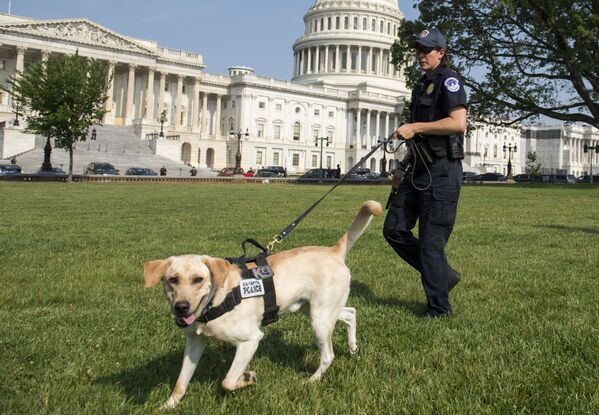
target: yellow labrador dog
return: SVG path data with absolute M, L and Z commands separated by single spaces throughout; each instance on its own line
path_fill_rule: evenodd
M 174 317 L 185 327 L 186 343 L 182 368 L 173 392 L 162 408 L 174 408 L 183 397 L 210 336 L 236 346 L 236 353 L 232 364 L 222 384 L 224 390 L 229 391 L 255 384 L 256 378 L 253 372 L 245 372 L 263 336 L 260 326 L 264 311 L 262 296 L 246 298 L 231 311 L 212 321 L 203 324 L 198 319 L 209 303 L 219 305 L 233 288 L 240 285 L 241 273 L 239 267 L 224 260 L 202 255 L 184 255 L 144 263 L 144 278 L 146 287 L 152 287 L 161 280 Z M 332 345 L 332 335 L 337 319 L 347 324 L 347 340 L 350 354 L 356 353 L 358 348 L 356 341 L 356 309 L 345 306 L 350 290 L 350 272 L 344 261 L 347 254 L 368 225 L 373 216 L 379 216 L 383 210 L 377 201 L 367 201 L 362 206 L 347 233 L 343 235 L 333 247 L 301 247 L 268 256 L 269 264 L 273 270 L 277 304 L 280 308 L 280 312 L 301 310 L 310 316 L 314 335 L 320 351 L 320 365 L 311 377 L 311 381 L 319 379 L 331 364 L 334 357 Z

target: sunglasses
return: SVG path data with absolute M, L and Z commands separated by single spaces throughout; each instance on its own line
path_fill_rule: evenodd
M 416 48 L 416 54 L 418 54 L 422 53 L 422 54 L 426 55 L 430 53 L 434 50 L 438 50 L 436 48 L 428 47 L 420 47 Z

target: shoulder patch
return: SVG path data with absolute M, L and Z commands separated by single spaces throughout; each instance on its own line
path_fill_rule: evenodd
M 449 92 L 456 92 L 460 90 L 460 83 L 458 79 L 454 77 L 450 77 L 445 80 L 444 85 Z

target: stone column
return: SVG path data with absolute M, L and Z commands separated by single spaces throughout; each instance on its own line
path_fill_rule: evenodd
M 164 110 L 164 96 L 166 80 L 166 76 L 165 72 L 160 72 L 159 88 L 158 101 L 158 107 L 157 118 L 158 120 L 161 116 L 161 115 Z
M 181 114 L 181 104 L 183 84 L 183 76 L 178 74 L 177 79 L 177 87 L 175 103 L 175 113 L 174 122 L 175 128 L 182 126 L 180 112 Z
M 146 98 L 145 119 L 154 119 L 154 84 L 155 68 L 151 67 L 148 70 L 148 82 L 147 87 Z
M 373 145 L 378 139 L 381 134 L 380 133 L 380 115 L 381 117 L 380 111 L 376 111 L 376 116 L 375 131 L 375 135 L 373 139 L 372 141 L 371 139 L 371 145 Z
M 386 112 L 385 121 L 385 133 L 383 138 L 384 138 L 388 137 L 391 133 L 390 129 L 390 116 L 389 112 Z
M 362 144 L 362 145 L 370 143 L 371 139 L 371 124 L 370 126 L 371 118 L 371 111 L 372 110 L 368 109 L 367 110 L 366 117 L 367 115 L 366 122 L 366 138 Z
M 205 135 L 209 134 L 206 130 L 206 120 L 208 100 L 208 95 L 205 91 L 203 94 L 202 101 L 201 122 L 201 133 Z M 242 105 L 241 101 L 240 103 L 239 102 L 240 106 Z
M 24 56 L 26 48 L 22 46 L 17 46 L 16 49 L 16 54 L 17 52 L 16 59 L 16 71 L 23 73 L 24 69 Z
M 222 97 L 219 93 L 217 96 L 216 107 L 216 111 L 215 132 L 215 137 L 220 138 L 222 134 L 221 131 L 221 113 L 222 101 Z
M 355 147 L 358 148 L 361 144 L 362 139 L 361 138 L 361 109 L 359 108 L 357 109 L 356 110 L 356 134 Z
M 127 87 L 127 92 L 125 112 L 125 125 L 130 125 L 132 120 L 133 112 L 134 88 L 135 78 L 135 74 L 136 64 L 129 64 L 128 82 Z
M 335 59 L 335 72 L 338 73 L 340 72 L 340 62 L 341 62 L 340 58 L 339 49 L 339 45 L 336 46 Z
M 197 77 L 194 81 L 192 108 L 192 115 L 191 126 L 192 132 L 196 132 L 198 129 L 199 103 L 200 85 L 200 81 Z
M 325 46 L 325 60 L 324 73 L 328 73 L 329 69 L 329 46 Z
M 367 74 L 372 74 L 372 63 L 373 53 L 373 49 L 371 46 L 369 49 L 368 63 L 367 68 Z
M 110 61 L 108 65 L 107 79 L 108 79 L 107 99 L 105 103 L 105 110 L 107 111 L 104 116 L 104 123 L 114 123 L 113 101 L 114 87 L 114 79 L 116 62 Z
M 311 48 L 308 48 L 307 53 L 308 53 L 308 57 L 307 64 L 306 73 L 308 74 L 312 73 L 311 68 L 312 57 Z
M 383 49 L 380 49 L 379 54 L 379 61 L 377 67 L 378 76 L 379 75 L 383 75 Z

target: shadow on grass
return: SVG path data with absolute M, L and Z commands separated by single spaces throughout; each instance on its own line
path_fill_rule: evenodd
M 576 232 L 581 232 L 595 235 L 599 235 L 599 229 L 588 227 L 584 227 L 570 226 L 554 224 L 549 224 L 547 225 L 537 225 L 537 227 L 563 231 Z
M 152 390 L 161 385 L 168 385 L 170 393 L 175 384 L 181 368 L 184 348 L 182 343 L 182 347 L 175 351 L 147 362 L 141 366 L 96 379 L 94 383 L 106 385 L 118 385 L 131 403 L 137 405 L 142 405 L 146 403 Z M 200 361 L 191 381 L 206 384 L 214 382 L 216 386 L 214 392 L 217 396 L 224 397 L 225 393 L 220 386 L 233 360 L 236 349 L 219 341 L 210 341 Z M 263 357 L 283 366 L 290 367 L 299 372 L 310 373 L 310 369 L 304 364 L 305 347 L 286 342 L 283 338 L 282 330 L 272 330 L 265 335 L 258 348 L 255 357 Z M 252 362 L 247 369 L 251 369 Z M 312 335 L 308 331 L 307 335 Z
M 368 285 L 354 280 L 351 281 L 351 294 L 367 302 L 378 305 L 403 308 L 416 315 L 422 314 L 425 309 L 425 304 L 418 302 L 401 300 L 395 297 L 377 297 L 372 291 Z

